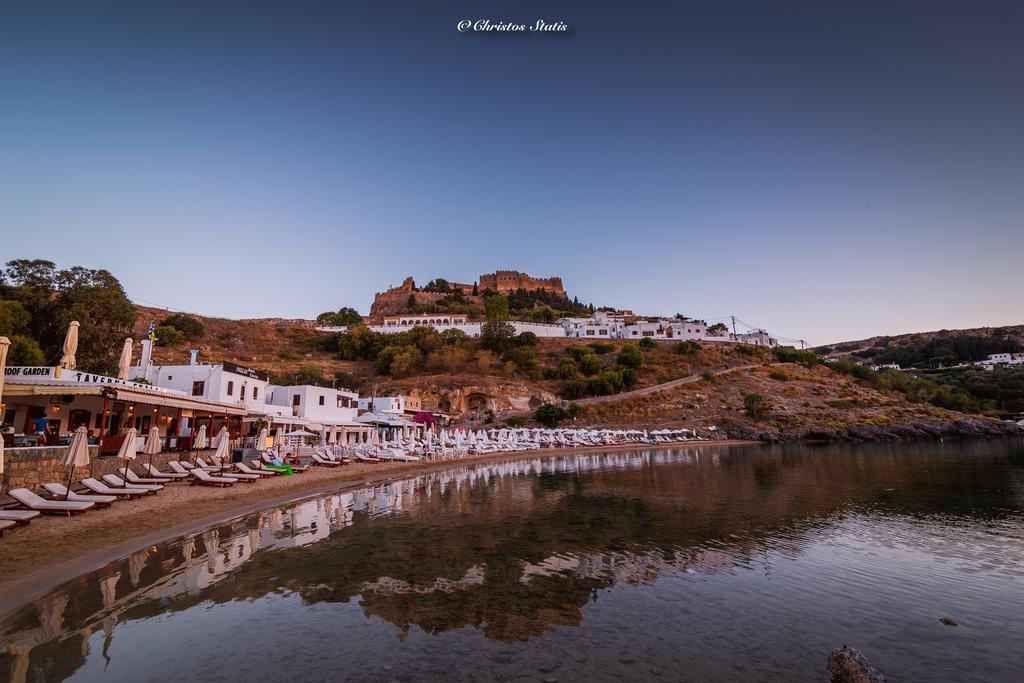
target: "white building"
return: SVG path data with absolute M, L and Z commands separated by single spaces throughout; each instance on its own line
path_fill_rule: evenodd
M 263 412 L 269 383 L 269 376 L 263 372 L 228 362 L 216 365 L 195 363 L 187 365 L 173 365 L 151 366 L 149 381 L 152 385 L 180 391 L 191 396 L 221 403 L 237 405 L 256 412 Z
M 383 324 L 367 326 L 370 331 L 383 334 L 395 334 L 409 331 L 421 327 L 431 327 L 440 332 L 451 329 L 459 330 L 470 337 L 480 337 L 483 322 L 469 322 L 464 314 L 402 314 L 404 315 L 385 316 Z M 529 322 L 525 321 L 508 321 L 515 328 L 516 334 L 531 332 L 540 337 L 551 337 L 562 338 L 566 336 L 564 328 L 560 325 Z M 347 331 L 348 326 L 324 326 L 315 328 L 323 332 L 339 333 Z
M 986 360 L 980 362 L 980 364 L 991 367 L 998 365 L 1024 365 L 1024 353 L 998 353 L 996 354 L 990 354 Z

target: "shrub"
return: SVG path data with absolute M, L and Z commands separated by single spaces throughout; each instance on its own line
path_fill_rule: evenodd
M 657 347 L 657 342 L 653 338 L 647 337 L 643 337 L 639 342 L 639 348 L 646 350 L 651 350 Z
M 615 345 L 607 342 L 593 342 L 586 345 L 598 355 L 604 355 L 614 350 Z
M 681 355 L 692 355 L 697 354 L 700 350 L 700 346 L 697 342 L 688 340 L 675 345 L 674 352 Z
M 514 428 L 522 427 L 526 422 L 525 418 L 517 416 L 511 416 L 505 419 L 505 424 L 508 426 Z
M 572 399 L 577 399 L 585 397 L 587 394 L 587 381 L 577 378 L 564 381 L 561 393 L 565 398 Z
M 460 346 L 444 346 L 428 354 L 426 365 L 430 370 L 437 372 L 446 372 L 455 373 L 461 371 L 470 360 L 472 356 L 471 350 Z
M 642 365 L 643 359 L 642 353 L 638 347 L 633 345 L 626 345 L 619 353 L 617 357 L 618 364 L 628 368 L 638 368 Z
M 168 347 L 173 347 L 182 345 L 186 340 L 185 334 L 176 328 L 171 326 L 163 325 L 158 325 L 154 331 L 158 344 Z
M 780 370 L 774 370 L 768 373 L 768 377 L 772 379 L 778 381 L 784 382 L 789 381 L 790 378 L 788 374 Z
M 586 375 L 593 375 L 600 370 L 600 362 L 596 354 L 592 352 L 580 356 L 578 360 L 579 369 Z
M 531 347 L 517 346 L 507 351 L 502 358 L 502 362 L 512 362 L 521 372 L 531 372 L 537 369 L 537 360 L 534 352 Z
M 390 375 L 397 378 L 406 377 L 412 374 L 422 366 L 423 360 L 423 354 L 416 346 L 398 347 L 391 359 L 389 370 Z M 396 347 L 390 347 L 385 351 L 390 351 Z
M 568 416 L 567 411 L 559 406 L 548 404 L 544 404 L 537 408 L 534 415 L 536 421 L 549 428 L 555 427 Z
M 775 349 L 775 356 L 781 362 L 796 363 L 808 368 L 812 368 L 821 363 L 821 357 L 812 351 L 804 350 L 799 350 L 791 346 L 780 346 Z
M 164 319 L 161 323 L 161 325 L 173 327 L 180 331 L 186 339 L 192 341 L 202 336 L 204 332 L 204 326 L 200 321 L 190 316 L 181 314 L 174 314 Z
M 566 358 L 562 360 L 558 367 L 555 370 L 555 376 L 560 379 L 569 380 L 578 378 L 579 374 L 579 369 L 576 363 L 571 359 Z
M 760 421 L 768 417 L 770 413 L 770 407 L 768 401 L 765 396 L 759 394 L 751 393 L 745 395 L 743 400 L 744 410 L 745 414 L 752 419 Z
M 528 330 L 517 335 L 514 340 L 515 346 L 526 347 L 533 347 L 538 344 L 539 340 L 536 334 Z
M 361 380 L 354 374 L 346 372 L 337 372 L 334 376 L 335 387 L 356 391 L 360 388 Z
M 516 336 L 514 326 L 509 323 L 495 320 L 486 322 L 481 327 L 480 343 L 482 348 L 498 353 L 503 353 L 512 346 L 514 337 Z
M 577 362 L 583 355 L 591 355 L 594 353 L 592 349 L 586 346 L 573 345 L 566 348 L 565 353 Z
M 467 334 L 463 331 L 455 328 L 450 328 L 440 332 L 443 343 L 447 345 L 459 345 L 465 342 L 469 339 Z

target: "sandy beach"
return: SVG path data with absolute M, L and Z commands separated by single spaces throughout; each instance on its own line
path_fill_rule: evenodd
M 648 445 L 634 444 L 577 449 L 551 449 L 522 453 L 484 455 L 456 460 L 409 463 L 352 464 L 339 468 L 314 467 L 304 474 L 266 479 L 252 484 L 238 484 L 229 488 L 191 486 L 181 483 L 166 486 L 158 495 L 136 500 L 115 503 L 112 507 L 72 517 L 46 515 L 32 521 L 30 525 L 6 533 L 0 540 L 0 615 L 5 614 L 59 584 L 100 567 L 143 547 L 171 539 L 230 519 L 273 506 L 347 488 L 363 486 L 469 463 L 530 458 L 548 455 L 655 448 L 703 448 L 758 443 L 749 441 L 723 440 L 709 442 Z

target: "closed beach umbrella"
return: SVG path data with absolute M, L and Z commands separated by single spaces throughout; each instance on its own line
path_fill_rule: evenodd
M 152 456 L 161 452 L 161 445 L 160 441 L 159 430 L 157 426 L 152 426 L 149 432 L 143 448 L 143 453 L 150 455 L 149 461 L 149 465 L 152 466 Z
M 76 365 L 75 355 L 77 351 L 79 321 L 71 321 L 66 336 L 63 347 L 63 354 L 59 364 L 60 367 L 66 369 L 75 369 Z
M 192 446 L 194 450 L 205 449 L 207 446 L 207 433 L 206 425 L 202 424 L 198 430 L 192 442 Z
M 133 426 L 127 430 L 124 440 L 118 452 L 117 457 L 125 460 L 125 468 L 123 478 L 126 487 L 127 481 L 127 474 L 130 462 L 137 457 L 136 448 L 137 431 Z
M 66 499 L 69 497 L 74 474 L 74 468 L 88 466 L 90 462 L 90 455 L 88 449 L 88 441 L 87 430 L 85 426 L 79 426 L 76 430 L 69 446 L 61 460 L 61 464 L 69 469 L 69 473 L 68 477 Z
M 319 446 L 327 446 L 327 430 L 326 426 L 323 426 L 320 431 L 319 436 Z
M 129 374 L 132 357 L 132 350 L 133 342 L 130 337 L 125 339 L 118 365 L 118 378 L 120 379 L 127 380 Z
M 0 336 L 0 403 L 2 403 L 2 396 L 6 363 L 6 359 L 10 343 L 9 338 Z M 4 447 L 2 438 L 0 438 L 0 475 L 4 470 Z
M 230 436 L 226 427 L 222 427 L 216 438 L 217 443 L 214 458 L 219 460 L 221 467 L 221 471 L 223 472 L 226 462 L 230 457 Z
M 267 447 L 268 432 L 267 428 L 262 428 L 259 433 L 256 440 L 256 448 L 261 451 L 265 450 Z

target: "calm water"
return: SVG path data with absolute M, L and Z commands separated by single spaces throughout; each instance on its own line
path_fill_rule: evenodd
M 824 680 L 827 651 L 844 643 L 859 648 L 892 680 L 1022 681 L 1024 672 L 1024 448 L 1016 442 L 887 446 L 687 448 L 553 457 L 465 467 L 280 507 L 133 555 L 65 586 L 0 623 L 0 680 L 397 680 Z M 30 531 L 2 543 L 29 541 Z

